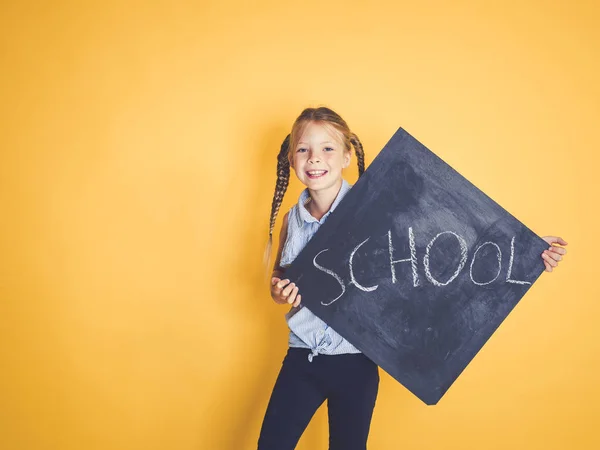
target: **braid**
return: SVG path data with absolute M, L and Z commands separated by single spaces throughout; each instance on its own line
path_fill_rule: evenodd
M 272 236 L 275 225 L 277 215 L 279 211 L 286 191 L 289 183 L 290 173 L 290 165 L 288 157 L 289 149 L 290 134 L 288 134 L 281 146 L 280 151 L 277 157 L 277 178 L 275 190 L 271 208 L 269 235 L 269 239 L 263 260 L 267 274 L 269 269 L 272 244 Z
M 364 157 L 365 157 L 363 148 L 361 143 L 358 137 L 355 133 L 351 133 L 350 137 L 350 141 L 352 144 L 354 146 L 357 160 L 359 177 L 364 173 L 365 167 Z

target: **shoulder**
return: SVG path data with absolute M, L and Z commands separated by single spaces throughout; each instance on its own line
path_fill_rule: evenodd
M 298 203 L 294 203 L 286 213 L 284 217 L 285 224 L 287 225 L 289 221 L 297 217 L 298 213 Z

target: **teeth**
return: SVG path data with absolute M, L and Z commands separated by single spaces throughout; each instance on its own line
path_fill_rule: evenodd
M 325 171 L 309 171 L 308 173 L 311 175 L 317 175 L 327 172 Z

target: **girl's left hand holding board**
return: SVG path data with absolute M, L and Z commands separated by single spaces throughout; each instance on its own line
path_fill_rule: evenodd
M 298 294 L 298 287 L 288 279 L 281 279 L 277 277 L 272 277 L 271 282 L 271 295 L 275 302 L 279 304 L 284 304 L 288 303 L 295 307 L 299 305 L 301 301 L 301 295 Z

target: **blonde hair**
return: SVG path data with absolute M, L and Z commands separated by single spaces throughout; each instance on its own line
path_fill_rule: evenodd
M 277 216 L 281 206 L 283 198 L 289 184 L 290 170 L 293 159 L 293 153 L 289 150 L 295 148 L 307 125 L 312 122 L 321 124 L 332 128 L 339 135 L 339 139 L 347 152 L 354 146 L 358 167 L 359 178 L 364 172 L 364 153 L 362 145 L 356 134 L 351 131 L 345 121 L 334 111 L 327 107 L 305 108 L 294 122 L 292 128 L 291 133 L 287 135 L 282 144 L 277 159 L 277 180 L 271 208 L 268 242 L 265 249 L 263 260 L 263 264 L 265 272 L 265 277 L 269 277 L 272 245 L 272 236 Z

